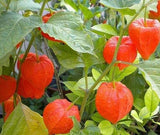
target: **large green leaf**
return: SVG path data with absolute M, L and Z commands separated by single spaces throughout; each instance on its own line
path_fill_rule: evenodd
M 103 35 L 101 34 L 108 36 L 106 37 L 116 36 L 117 34 L 116 30 L 110 25 L 106 24 L 99 24 L 92 27 L 92 29 L 93 31 L 98 32 L 100 33 L 98 34 L 100 34 Z
M 158 106 L 159 102 L 159 98 L 155 91 L 154 91 L 150 88 L 149 88 L 146 93 L 144 99 L 145 99 L 144 102 L 145 100 L 145 105 L 150 113 L 152 113 L 154 110 L 155 112 L 155 110 Z
M 100 4 L 101 3 L 106 6 L 110 8 L 118 9 L 122 9 L 133 6 L 133 5 L 138 3 L 141 1 L 139 0 L 100 0 Z
M 86 20 L 88 20 L 93 17 L 94 17 L 93 13 L 85 6 L 81 4 L 80 3 L 79 7 L 82 12 L 84 16 L 85 21 Z
M 160 99 L 160 59 L 155 59 L 157 60 L 154 60 L 150 61 L 152 60 L 145 61 L 139 65 L 139 68 L 143 74 L 143 75 L 147 82 L 157 94 L 159 97 Z
M 55 38 L 63 41 L 74 50 L 78 52 L 85 53 L 94 54 L 93 50 L 94 48 L 92 40 L 89 34 L 84 30 L 83 26 L 83 22 L 80 17 L 80 16 L 72 12 L 58 12 L 50 18 L 48 22 L 46 23 L 41 27 L 44 33 L 48 33 L 51 37 L 55 37 Z
M 131 65 L 129 66 L 123 70 L 119 70 L 119 68 L 117 67 L 112 67 L 110 71 L 108 76 L 110 80 L 115 79 L 113 80 L 119 81 L 123 80 L 125 77 L 131 74 L 136 71 L 137 68 Z
M 32 0 L 11 0 L 10 7 L 11 10 L 13 11 L 28 10 L 36 11 L 40 10 L 41 6 L 40 4 L 36 3 Z
M 143 98 L 148 86 L 145 80 L 142 75 L 142 73 L 141 75 L 137 69 L 136 71 L 131 74 L 128 76 L 127 76 L 122 80 L 123 84 L 124 84 L 131 90 L 134 97 L 134 99 L 139 98 L 143 99 L 141 98 Z
M 124 15 L 128 15 L 132 16 L 136 13 L 135 9 L 131 9 L 130 7 L 140 2 L 142 0 L 100 0 L 101 3 L 107 7 L 110 8 L 114 9 L 118 11 L 122 14 Z
M 137 14 L 138 12 L 138 17 L 137 15 L 136 19 L 141 18 L 143 18 L 144 17 L 145 9 L 140 12 L 139 13 L 139 9 L 142 7 L 143 1 L 144 0 L 140 0 L 140 3 L 138 3 L 134 5 L 131 7 L 129 8 L 136 11 Z M 149 4 L 146 9 L 146 15 L 148 15 L 148 12 L 151 10 L 157 12 L 157 6 L 158 2 L 157 4 L 158 1 L 157 0 L 153 0 L 152 3 Z M 127 16 L 129 15 L 126 16 L 127 22 L 130 22 L 132 18 L 132 16 Z M 145 4 L 151 1 L 149 0 L 145 0 Z
M 109 121 L 105 120 L 103 122 L 102 120 L 98 126 L 102 135 L 112 135 L 114 130 L 114 127 Z
M 48 132 L 44 124 L 43 119 L 38 113 L 34 112 L 29 108 L 23 104 L 21 103 L 19 103 L 15 109 L 10 115 L 7 120 L 4 124 L 2 128 L 2 130 L 1 135 L 48 135 Z
M 73 0 L 61 0 L 61 5 L 66 7 L 69 11 L 78 11 L 78 8 L 76 4 Z
M 7 63 L 9 62 L 9 57 L 14 49 L 15 49 L 16 44 L 22 40 L 25 36 L 33 30 L 33 28 L 40 26 L 41 22 L 41 18 L 37 16 L 24 17 L 19 14 L 12 12 L 7 12 L 5 13 L 0 15 L 0 75 L 1 73 L 1 67 Z
M 69 47 L 70 46 L 64 45 L 54 44 L 54 42 L 49 42 L 49 45 L 55 54 L 58 59 L 59 63 L 65 68 L 68 69 L 72 69 L 78 67 L 86 67 L 88 68 L 93 65 L 99 64 L 104 62 L 103 56 L 102 53 L 105 41 L 105 38 L 103 37 L 99 37 L 95 34 L 92 33 L 91 36 L 93 38 L 94 48 L 94 54 L 95 52 L 96 56 L 91 55 L 93 54 L 85 53 L 80 53 L 75 51 Z
M 0 12 L 4 10 L 5 10 L 5 9 L 7 5 L 5 0 L 0 0 Z

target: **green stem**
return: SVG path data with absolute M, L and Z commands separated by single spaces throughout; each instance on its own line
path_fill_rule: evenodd
M 116 47 L 113 58 L 113 61 L 116 61 L 117 59 L 118 52 L 121 42 L 122 39 L 125 31 L 124 28 L 125 23 L 124 22 L 124 16 L 122 15 L 121 19 L 122 17 L 122 24 L 120 34 Z
M 140 64 L 136 64 L 123 61 L 118 61 L 115 63 L 123 63 L 121 64 L 131 65 L 138 68 L 138 65 Z
M 144 16 L 144 26 L 147 26 L 146 16 L 147 17 L 146 15 L 147 7 L 145 7 Z M 143 0 L 143 5 L 145 5 L 145 0 Z
M 109 71 L 111 67 L 115 64 L 115 61 L 114 61 L 108 66 L 107 66 L 103 73 L 101 75 L 91 87 L 88 91 L 88 92 L 85 93 L 85 97 L 84 97 L 81 105 L 80 114 L 81 118 L 82 118 L 84 111 L 88 98 L 90 95 L 94 90 L 97 85 L 102 79 Z
M 36 36 L 36 34 L 34 32 L 33 34 L 27 48 L 23 57 L 21 61 L 21 63 L 23 63 L 29 52 L 34 40 Z M 20 67 L 21 67 L 21 66 L 20 65 Z
M 142 6 L 137 13 L 138 14 L 135 14 L 128 24 L 126 26 L 124 30 L 127 30 L 129 26 L 136 18 L 143 9 L 149 5 L 153 3 L 151 2 L 154 2 L 154 0 L 152 0 L 147 3 L 145 5 L 144 1 Z
M 3 7 L 7 8 L 5 7 L 7 7 L 6 3 L 3 3 L 1 0 L 0 3 Z
M 18 52 L 15 57 L 15 61 L 14 62 L 12 72 L 13 70 L 13 75 L 15 78 L 15 66 L 18 59 L 18 57 L 21 51 L 22 46 L 24 41 L 22 41 L 22 44 L 19 48 Z
M 81 118 L 82 118 L 85 108 L 88 98 L 93 91 L 94 89 L 97 85 L 109 71 L 112 66 L 116 63 L 116 60 L 118 52 L 119 47 L 124 33 L 124 16 L 122 16 L 122 23 L 120 35 L 116 48 L 114 54 L 113 61 L 112 62 L 105 70 L 97 80 L 92 86 L 89 90 L 90 91 L 85 93 L 85 97 L 83 99 L 80 111 L 80 114 Z
M 39 15 L 42 16 L 45 5 L 48 0 L 44 0 L 40 11 Z
M 11 0 L 9 0 L 7 4 L 6 11 L 9 9 L 9 6 L 11 2 Z
M 18 88 L 19 83 L 21 74 L 21 66 L 27 56 L 27 54 L 28 54 L 31 47 L 35 38 L 35 34 L 33 34 L 30 41 L 28 46 L 22 59 L 20 62 L 19 73 L 18 74 L 17 81 L 16 90 L 14 96 L 14 108 L 16 105 L 16 100 Z
M 50 51 L 46 41 L 46 39 L 44 39 L 45 43 L 47 56 L 51 59 L 55 67 L 54 68 L 54 73 L 56 80 L 56 82 L 59 94 L 60 98 L 63 99 L 64 98 L 63 91 L 61 86 L 60 81 L 58 74 L 58 72 L 56 66 L 57 68 L 56 64 L 57 65 L 55 60 L 53 58 Z
M 70 110 L 73 105 L 77 102 L 80 97 L 78 97 L 70 104 L 72 105 L 68 105 L 70 106 L 66 109 L 69 110 Z
M 83 69 L 85 70 L 85 88 L 87 92 L 88 90 L 88 68 Z
M 13 98 L 14 107 L 16 107 L 17 103 L 17 93 L 14 93 Z

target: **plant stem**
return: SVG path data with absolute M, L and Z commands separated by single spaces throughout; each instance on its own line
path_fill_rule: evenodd
M 94 89 L 97 85 L 102 79 L 109 71 L 111 67 L 115 64 L 115 61 L 113 61 L 110 65 L 106 67 L 106 68 L 99 78 L 97 80 L 88 91 L 88 92 L 85 93 L 85 97 L 83 99 L 80 111 L 80 114 L 81 118 L 82 118 L 84 111 L 87 101 L 88 98 L 93 91 Z
M 56 79 L 56 83 L 57 85 L 60 98 L 63 99 L 64 98 L 63 91 L 61 86 L 60 81 L 58 74 L 57 68 L 56 64 L 57 65 L 52 55 L 51 54 L 51 53 L 47 44 L 46 39 L 45 41 L 46 51 L 47 55 L 52 61 L 54 65 L 54 74 Z
M 144 1 L 142 6 L 137 13 L 138 14 L 135 14 L 128 24 L 126 26 L 124 29 L 125 30 L 127 30 L 129 26 L 136 18 L 142 10 L 153 2 L 155 1 L 153 0 L 152 0 L 147 3 L 145 5 Z
M 17 78 L 17 82 L 16 89 L 14 96 L 14 108 L 16 105 L 16 100 L 18 88 L 19 83 L 21 74 L 21 66 L 27 56 L 27 54 L 28 54 L 31 47 L 35 38 L 35 34 L 33 34 L 30 41 L 28 46 L 22 59 L 20 62 L 19 73 Z
M 6 11 L 8 11 L 10 3 L 11 3 L 11 0 L 9 0 L 7 4 Z
M 39 15 L 42 16 L 45 5 L 48 0 L 44 0 L 40 11 Z
M 6 3 L 3 3 L 1 0 L 0 3 L 3 7 L 7 8 L 5 7 L 7 7 Z
M 144 16 L 144 25 L 146 28 L 147 24 L 146 18 L 147 16 L 146 15 L 147 7 L 145 7 Z M 143 0 L 143 5 L 145 5 L 145 0 Z
M 85 88 L 87 92 L 88 90 L 88 68 L 85 67 L 84 71 L 85 69 L 84 73 L 85 71 L 85 84 L 86 88 Z
M 116 60 L 117 56 L 119 47 L 124 33 L 124 16 L 122 16 L 122 24 L 120 34 L 120 36 L 115 50 L 113 59 L 111 63 L 104 71 L 94 84 L 93 84 L 89 90 L 90 91 L 86 91 L 85 96 L 83 99 L 80 111 L 80 114 L 81 118 L 82 118 L 85 108 L 88 98 L 93 91 L 94 89 L 97 85 L 109 71 L 111 67 L 115 64 L 117 59 Z
M 71 104 L 70 106 L 69 104 L 69 108 L 68 106 L 67 111 L 71 109 L 73 105 L 77 102 L 80 97 L 77 97 Z

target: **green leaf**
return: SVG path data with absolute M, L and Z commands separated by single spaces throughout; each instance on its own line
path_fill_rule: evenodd
M 123 129 L 118 130 L 119 135 L 131 135 L 129 133 L 122 128 Z
M 77 82 L 78 87 L 85 90 L 86 88 L 85 82 L 85 78 L 86 77 L 82 78 Z M 95 82 L 92 77 L 87 77 L 88 83 L 88 88 L 90 88 L 94 83 Z M 97 85 L 95 89 L 99 88 L 98 87 L 98 85 Z
M 85 93 L 85 91 L 79 88 L 79 85 L 78 87 L 77 82 L 71 81 L 65 81 L 67 82 L 63 82 L 68 89 L 72 91 L 75 95 L 82 97 L 84 97 Z
M 60 96 L 58 95 L 54 95 L 56 96 L 48 97 L 47 96 L 47 100 L 49 103 L 57 99 L 60 99 Z
M 72 101 L 72 102 L 76 100 L 79 96 L 78 96 L 73 93 L 70 93 L 66 94 L 67 98 L 71 101 Z M 81 105 L 82 103 L 83 98 L 80 97 L 75 103 L 76 104 Z
M 74 124 L 73 128 L 71 129 L 70 134 L 74 134 L 72 135 L 77 134 L 78 134 L 81 129 L 81 125 L 80 124 L 75 117 L 71 117 Z M 81 135 L 80 133 L 79 135 Z
M 94 48 L 92 40 L 89 34 L 85 31 L 83 27 L 83 23 L 79 15 L 76 14 L 72 12 L 58 12 L 50 18 L 48 22 L 44 24 L 41 28 L 42 29 L 44 33 L 48 33 L 51 37 L 55 37 L 55 38 L 63 41 L 70 47 L 74 50 L 78 52 L 84 53 L 88 53 L 93 55 L 94 54 L 93 50 Z
M 93 119 L 93 120 L 99 123 L 105 119 L 97 112 L 95 113 L 90 117 Z
M 89 126 L 85 128 L 82 130 L 82 135 L 100 135 L 100 131 L 98 127 L 96 126 Z
M 143 123 L 143 121 L 139 118 L 138 113 L 134 110 L 131 111 L 131 116 L 138 122 Z
M 105 120 L 103 122 L 102 120 L 98 126 L 102 135 L 112 135 L 113 131 L 114 131 L 114 127 L 109 121 Z
M 49 45 L 54 52 L 56 56 L 57 57 L 60 64 L 67 69 L 72 69 L 76 67 L 83 67 L 85 66 L 81 58 L 78 54 L 77 52 L 73 51 L 70 47 L 66 45 L 65 45 L 50 44 L 52 43 L 54 42 L 50 42 L 50 43 Z
M 139 13 L 139 9 L 142 7 L 143 1 L 144 0 L 140 0 L 140 1 L 141 2 L 136 4 L 129 8 L 136 11 L 137 14 L 138 12 L 138 17 L 137 15 L 136 19 L 141 18 L 143 18 L 144 17 L 145 9 L 140 12 Z M 149 4 L 147 7 L 146 12 L 146 14 L 147 16 L 150 10 L 157 12 L 157 7 L 158 1 L 156 0 L 151 1 L 154 3 Z M 126 15 L 127 23 L 129 23 L 133 17 L 131 16 Z M 150 2 L 150 0 L 145 0 L 145 4 L 146 3 Z
M 0 3 L 0 12 L 5 10 L 7 5 L 7 4 L 5 0 L 1 0 Z
M 117 31 L 110 25 L 106 24 L 99 24 L 94 26 L 93 25 L 92 30 L 96 32 L 96 31 L 101 33 L 98 34 L 105 35 L 106 35 L 106 37 L 116 36 L 117 35 Z
M 148 132 L 148 135 L 158 135 L 158 134 L 151 130 Z
M 75 4 L 73 0 L 61 0 L 61 5 L 65 6 L 69 11 L 78 11 L 78 6 L 77 8 L 76 2 Z
M 95 122 L 91 120 L 87 120 L 85 123 L 85 127 L 96 126 L 96 123 Z
M 152 113 L 158 106 L 159 102 L 159 98 L 155 91 L 154 91 L 150 88 L 149 88 L 146 93 L 144 98 L 145 104 L 145 105 L 150 113 Z
M 118 10 L 121 14 L 126 15 L 134 16 L 132 15 L 136 14 L 136 10 L 135 9 L 131 9 L 128 8 L 124 9 Z
M 77 67 L 84 67 L 88 68 L 93 65 L 103 63 L 104 61 L 102 53 L 103 48 L 105 41 L 104 37 L 99 37 L 95 34 L 91 32 L 88 32 L 93 39 L 94 47 L 94 51 L 93 51 L 96 55 L 97 56 L 90 55 L 92 54 L 84 53 L 79 53 L 71 49 L 69 46 L 65 45 L 54 44 L 53 42 L 49 42 L 49 45 L 54 52 L 56 56 L 57 57 L 60 64 L 67 69 L 73 69 Z
M 9 66 L 8 67 L 4 66 L 2 68 L 2 74 L 5 75 L 10 75 L 14 68 L 14 58 L 12 57 L 8 58 L 10 59 L 9 62 Z
M 34 112 L 29 108 L 23 104 L 21 103 L 19 103 L 15 109 L 10 115 L 4 124 L 2 128 L 2 130 L 1 135 L 48 135 L 48 132 L 44 124 L 43 119 L 38 113 Z
M 139 98 L 135 98 L 134 101 L 134 106 L 137 110 L 141 111 L 140 110 L 145 106 L 144 101 L 143 99 L 138 97 Z
M 153 61 L 148 60 L 139 65 L 140 68 L 139 68 L 143 74 L 143 75 L 147 82 L 157 94 L 160 99 L 160 82 L 159 84 L 160 80 L 160 65 L 159 67 L 160 63 L 160 59 L 155 59 L 157 60 L 151 60 Z
M 94 18 L 94 16 L 90 10 L 86 7 L 84 5 L 80 4 L 79 7 L 82 12 L 84 16 L 84 19 L 87 20 L 91 19 L 93 16 Z
M 100 0 L 100 3 L 110 8 L 117 9 L 122 9 L 133 6 L 133 5 L 138 3 L 141 1 L 139 0 Z
M 101 72 L 98 71 L 94 68 L 92 68 L 92 75 L 94 79 L 95 80 L 96 80 L 100 77 L 101 73 Z M 109 81 L 109 78 L 106 76 L 102 78 L 102 81 Z
M 142 100 L 148 87 L 148 85 L 145 80 L 141 73 L 137 70 L 131 74 L 128 76 L 127 76 L 122 80 L 123 84 L 124 84 L 131 90 L 135 100 L 137 98 L 142 98 Z
M 136 71 L 137 68 L 133 66 L 130 66 L 128 67 L 123 70 L 119 70 L 119 68 L 117 67 L 112 67 L 109 73 L 109 76 L 108 76 L 111 81 L 114 73 L 114 80 L 119 81 L 123 80 L 125 77 L 131 74 Z
M 145 107 L 141 109 L 139 115 L 139 117 L 141 120 L 150 118 L 150 113 L 147 108 L 148 107 Z
M 40 10 L 41 6 L 39 3 L 36 3 L 32 0 L 26 0 L 28 1 L 24 0 L 12 0 L 9 6 L 11 6 L 9 8 L 13 11 L 27 10 L 38 11 Z
M 24 17 L 19 14 L 11 12 L 7 12 L 5 13 L 0 15 L 0 51 L 0 75 L 1 73 L 1 68 L 3 65 L 8 66 L 9 62 L 9 58 L 16 46 L 18 42 L 19 42 L 29 33 L 35 28 L 39 26 L 40 26 L 41 22 L 41 18 L 37 16 Z

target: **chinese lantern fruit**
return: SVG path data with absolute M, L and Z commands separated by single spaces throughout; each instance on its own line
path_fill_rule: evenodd
M 153 54 L 157 47 L 160 41 L 160 22 L 159 24 L 158 20 L 147 19 L 146 21 L 146 25 L 143 18 L 139 19 L 138 19 L 132 22 L 129 27 L 129 35 L 131 39 L 135 45 L 138 51 L 141 55 L 144 60 L 150 59 L 148 58 Z
M 49 40 L 56 42 L 64 43 L 63 42 L 63 41 L 55 39 L 56 38 L 49 36 L 46 32 L 45 34 L 42 30 L 41 32 L 42 36 L 48 39 Z M 55 14 L 55 12 L 53 13 L 49 13 L 43 16 L 42 19 L 44 23 L 47 23 L 50 18 Z M 41 29 L 40 28 L 40 30 L 41 30 Z
M 19 95 L 20 95 L 27 98 L 40 98 L 40 95 L 44 95 L 41 93 L 44 93 L 44 89 L 47 87 L 52 80 L 54 72 L 54 67 L 51 61 L 46 55 L 36 56 L 36 54 L 30 52 L 27 56 L 23 63 L 22 62 L 21 69 L 21 78 L 19 83 L 18 90 Z M 20 60 L 23 56 L 23 53 L 20 57 Z M 20 62 L 18 62 L 18 69 L 19 67 Z M 39 94 L 38 92 L 39 90 Z
M 50 134 L 62 134 L 69 133 L 73 126 L 73 122 L 72 121 L 71 116 L 73 116 L 79 121 L 80 121 L 80 117 L 78 107 L 74 105 L 72 107 L 72 103 L 68 101 L 65 99 L 58 99 L 48 104 L 45 108 L 43 114 L 43 119 L 46 126 Z
M 11 97 L 14 93 L 16 89 L 16 82 L 15 78 L 11 77 L 12 76 L 1 75 L 0 78 L 0 103 L 3 102 Z
M 18 94 L 25 98 L 37 99 L 41 98 L 44 94 L 45 90 L 45 88 L 39 89 L 35 87 L 26 80 L 25 78 L 21 77 L 20 78 L 18 88 Z
M 149 13 L 149 18 L 152 19 L 158 19 L 160 22 L 160 1 L 158 1 L 157 8 L 157 12 L 150 10 Z
M 132 107 L 133 103 L 133 97 L 131 92 L 125 85 L 120 82 L 108 82 L 110 83 L 105 82 L 103 83 L 102 83 L 98 89 L 96 96 L 96 100 L 95 101 L 97 110 L 101 116 L 108 120 L 114 124 L 115 124 L 125 116 L 128 114 Z
M 118 52 L 117 56 L 117 60 L 127 62 L 133 63 L 136 58 L 137 54 L 137 50 L 136 50 L 135 46 L 131 40 L 129 36 L 124 36 L 122 39 Z M 112 62 L 114 54 L 119 38 L 119 36 L 114 36 L 112 37 L 107 41 L 103 51 L 103 56 L 106 62 L 110 64 Z M 118 66 L 120 70 L 121 70 L 128 66 L 129 65 L 125 64 L 119 63 Z
M 9 116 L 14 109 L 14 103 L 13 96 L 4 102 L 5 114 L 4 121 L 6 121 Z M 19 95 L 17 95 L 16 100 L 16 104 L 18 104 L 18 103 L 21 99 Z

